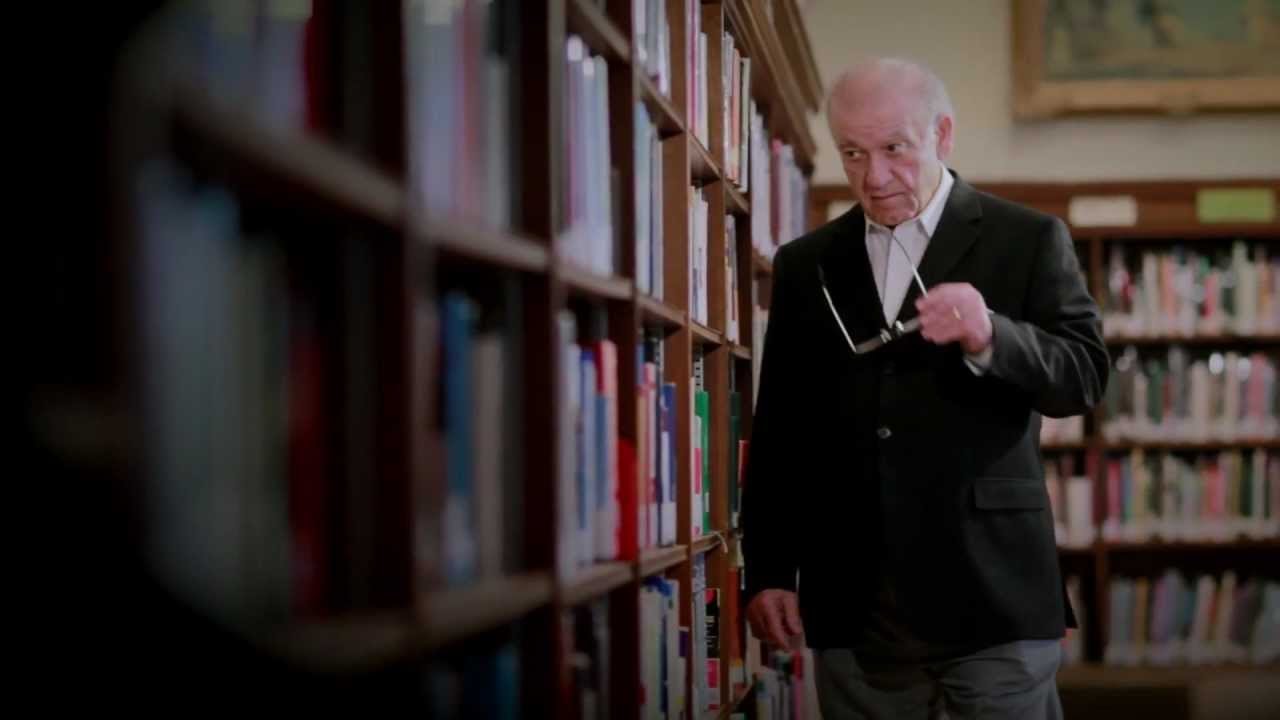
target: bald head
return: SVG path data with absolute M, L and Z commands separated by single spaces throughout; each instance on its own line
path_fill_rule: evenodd
M 828 123 L 845 172 L 855 196 L 870 220 L 891 227 L 919 215 L 939 186 L 945 162 L 952 149 L 953 111 L 945 89 L 938 77 L 921 65 L 896 59 L 874 59 L 855 66 L 837 78 L 827 101 Z
M 827 99 L 827 116 L 830 124 L 833 114 L 849 108 L 870 103 L 878 103 L 892 97 L 906 103 L 918 120 L 927 127 L 937 122 L 942 115 L 954 118 L 954 110 L 945 87 L 941 80 L 925 66 L 905 60 L 890 58 L 874 58 L 852 66 L 837 78 Z

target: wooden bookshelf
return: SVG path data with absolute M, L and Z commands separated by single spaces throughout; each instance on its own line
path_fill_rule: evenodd
M 730 183 L 725 183 L 725 192 L 726 202 L 730 213 L 740 216 L 750 216 L 750 206 L 748 201 L 745 196 Z
M 693 335 L 695 343 L 704 345 L 717 346 L 723 344 L 723 335 L 719 332 L 702 324 L 695 321 L 690 321 L 689 328 Z
M 608 593 L 630 582 L 635 576 L 635 568 L 632 564 L 624 562 L 603 562 L 578 571 L 565 583 L 561 584 L 559 591 L 559 603 L 565 606 L 576 605 Z
M 671 102 L 670 98 L 660 92 L 658 88 L 650 78 L 641 71 L 637 71 L 637 75 L 642 101 L 646 107 L 653 121 L 659 129 L 663 137 L 671 137 L 685 133 L 684 125 Z
M 645 577 L 661 573 L 686 561 L 688 556 L 688 545 L 675 545 L 667 547 L 650 549 L 642 552 L 638 565 L 638 572 L 641 577 Z
M 621 30 L 608 18 L 604 12 L 589 0 L 565 0 L 567 27 L 568 32 L 579 35 L 594 52 L 626 65 L 630 60 L 630 43 Z
M 486 230 L 463 223 L 439 222 L 419 229 L 417 233 L 429 244 L 439 251 L 441 262 L 454 262 L 486 265 L 497 268 L 533 272 L 547 272 L 549 260 L 549 253 L 544 245 L 534 240 L 510 234 Z
M 690 151 L 690 157 L 692 172 L 692 178 L 699 185 L 708 184 L 721 179 L 722 175 L 717 164 L 701 141 L 694 134 L 688 134 Z
M 1147 451 L 1188 452 L 1208 452 L 1233 449 L 1249 450 L 1254 449 L 1275 450 L 1280 449 L 1280 439 L 1243 439 L 1232 441 L 1204 441 L 1198 442 L 1176 441 L 1104 441 L 1099 444 L 1103 450 L 1119 452 L 1139 449 Z
M 684 312 L 662 301 L 647 295 L 637 293 L 636 303 L 646 324 L 672 330 L 684 327 L 685 323 Z
M 801 25 L 791 0 L 782 29 L 768 24 L 760 0 L 663 0 L 670 28 L 670 92 L 663 93 L 641 64 L 633 0 L 552 0 L 546 3 L 484 2 L 487 12 L 511 11 L 503 46 L 520 112 L 512 110 L 509 179 L 479 161 L 491 126 L 489 79 L 467 77 L 485 62 L 430 56 L 457 71 L 423 80 L 412 22 L 457 31 L 450 25 L 411 19 L 419 4 L 357 4 L 332 27 L 317 28 L 314 41 L 335 67 L 309 68 L 307 117 L 264 121 L 259 101 L 227 102 L 191 83 L 168 93 L 144 84 L 146 126 L 164 129 L 153 142 L 130 144 L 117 174 L 127 188 L 143 158 L 169 150 L 202 183 L 224 188 L 239 204 L 242 234 L 283 235 L 275 249 L 313 292 L 323 376 L 314 413 L 325 436 L 343 441 L 326 452 L 324 542 L 333 542 L 331 614 L 253 635 L 264 651 L 317 673 L 406 675 L 504 641 L 513 643 L 520 657 L 520 707 L 542 707 L 550 718 L 575 715 L 565 683 L 571 674 L 575 614 L 607 598 L 613 717 L 639 720 L 638 678 L 644 587 L 657 576 L 680 580 L 679 621 L 691 620 L 691 568 L 705 560 L 708 585 L 723 590 L 722 639 L 743 627 L 724 543 L 735 541 L 728 510 L 730 370 L 742 399 L 741 437 L 750 440 L 752 301 L 769 282 L 769 264 L 752 254 L 751 215 L 762 208 L 725 180 L 721 32 L 730 33 L 756 73 L 749 91 L 767 125 L 765 144 L 777 139 L 793 147 L 805 180 L 813 171 L 814 145 L 807 126 L 821 84 Z M 616 439 L 637 445 L 640 433 L 636 346 L 657 334 L 664 366 L 659 381 L 676 385 L 672 438 L 677 543 L 577 569 L 560 567 L 562 461 L 565 363 L 558 334 L 568 316 L 576 323 L 580 345 L 609 340 L 617 350 Z M 491 332 L 503 341 L 499 418 L 519 435 L 519 452 L 509 456 L 480 431 L 466 440 L 474 458 L 502 458 L 501 489 L 518 482 L 519 503 L 502 509 L 503 575 L 466 581 L 443 566 L 467 560 L 445 555 L 444 496 L 455 491 L 478 493 L 476 477 L 451 478 L 450 400 L 484 385 L 477 375 L 465 389 L 445 376 L 468 360 L 447 354 L 458 323 L 442 306 L 467 299 L 475 337 Z M 566 232 L 582 198 L 569 195 L 572 151 L 587 142 L 568 102 L 566 40 L 571 33 L 607 68 L 607 94 L 609 158 L 590 189 L 607 185 L 614 234 Z M 638 284 L 637 105 L 644 106 L 657 130 L 662 214 L 651 219 L 662 237 L 664 300 L 645 295 Z M 711 399 L 709 486 L 717 533 L 691 538 L 692 358 L 705 352 L 705 387 Z M 690 185 L 706 188 L 708 324 L 690 321 Z M 686 79 L 688 13 L 696 13 L 708 39 L 708 138 L 694 137 L 691 90 Z M 457 91 L 455 136 L 427 146 L 417 82 L 441 92 Z M 726 299 L 724 232 L 729 215 L 736 219 L 738 297 Z M 144 270 L 135 226 L 121 220 L 116 240 L 131 278 Z M 566 237 L 612 245 L 608 262 L 565 250 Z M 441 175 L 422 171 L 451 151 L 470 162 Z M 739 310 L 741 336 L 735 344 L 724 338 L 729 301 Z M 723 667 L 719 705 L 734 707 L 724 639 Z M 486 45 L 469 41 L 445 44 L 459 56 Z M 684 697 L 705 669 L 688 664 Z M 495 512 L 473 496 L 467 513 Z M 124 467 L 144 465 L 124 451 Z
M 403 227 L 407 199 L 402 185 L 365 162 L 328 142 L 312 136 L 270 128 L 252 114 L 191 87 L 178 86 L 172 111 L 175 131 L 190 136 L 191 143 L 180 143 L 179 150 L 197 164 L 220 171 L 239 188 L 262 195 L 265 200 L 322 213 L 373 221 L 390 228 Z
M 559 278 L 570 292 L 591 299 L 629 300 L 633 293 L 631 280 L 618 276 L 606 276 L 581 268 L 571 261 L 563 259 L 558 261 L 556 271 Z
M 550 602 L 553 594 L 553 581 L 547 572 L 530 572 L 513 576 L 481 581 L 471 585 L 424 592 L 417 600 L 416 609 L 420 625 L 418 632 L 422 651 L 438 648 L 466 637 L 510 623 Z

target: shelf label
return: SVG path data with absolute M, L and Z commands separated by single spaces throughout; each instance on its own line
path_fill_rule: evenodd
M 1275 192 L 1270 188 L 1210 188 L 1197 191 L 1197 218 L 1202 223 L 1249 222 L 1269 223 L 1275 221 L 1277 212 Z

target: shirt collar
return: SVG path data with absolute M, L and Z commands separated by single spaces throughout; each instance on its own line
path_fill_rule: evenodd
M 939 183 L 931 198 L 919 215 L 904 222 L 903 225 L 918 222 L 923 228 L 926 237 L 931 238 L 940 222 L 941 216 L 954 183 L 954 179 L 948 169 L 943 166 Z M 867 234 L 873 231 L 882 232 L 888 234 L 892 232 L 889 228 L 873 221 L 864 212 Z

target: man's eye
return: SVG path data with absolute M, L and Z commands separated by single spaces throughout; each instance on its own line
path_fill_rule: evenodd
M 896 154 L 904 148 L 904 144 L 899 142 L 900 143 L 892 143 L 885 147 L 888 151 L 888 152 Z
M 842 153 L 846 159 L 853 160 L 857 160 L 862 158 L 863 154 L 861 150 L 853 149 L 847 149 Z

